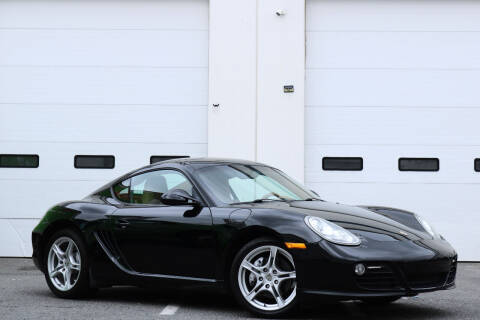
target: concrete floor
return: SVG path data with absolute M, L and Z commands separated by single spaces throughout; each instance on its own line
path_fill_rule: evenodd
M 193 290 L 150 290 L 127 287 L 120 287 L 101 290 L 95 297 L 87 300 L 65 300 L 56 298 L 48 289 L 42 273 L 36 270 L 29 259 L 9 258 L 0 258 L 0 319 L 158 319 L 162 318 L 179 319 L 228 319 L 252 318 L 252 315 L 238 307 L 228 295 L 218 293 Z M 424 294 L 413 298 L 403 299 L 391 305 L 382 307 L 373 307 L 354 302 L 322 304 L 299 311 L 294 317 L 300 319 L 410 319 L 480 319 L 480 264 L 463 263 L 458 266 L 457 289 Z

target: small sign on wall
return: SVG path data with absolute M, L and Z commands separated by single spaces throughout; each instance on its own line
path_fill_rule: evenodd
M 292 85 L 284 85 L 284 93 L 293 93 L 294 91 L 294 86 Z

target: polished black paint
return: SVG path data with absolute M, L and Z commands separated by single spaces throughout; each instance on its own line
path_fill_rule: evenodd
M 68 227 L 79 231 L 84 237 L 89 253 L 91 286 L 101 287 L 119 284 L 149 285 L 161 283 L 182 281 L 187 284 L 217 284 L 223 286 L 235 253 L 247 242 L 257 237 L 271 236 L 283 242 L 302 242 L 307 244 L 307 250 L 289 250 L 293 256 L 297 271 L 298 293 L 327 296 L 342 299 L 371 296 L 391 296 L 414 295 L 420 292 L 451 288 L 454 284 L 456 252 L 445 240 L 432 238 L 417 221 L 412 213 L 396 209 L 371 206 L 354 207 L 322 201 L 304 201 L 253 203 L 237 205 L 221 205 L 196 182 L 195 171 L 205 166 L 234 163 L 257 164 L 252 162 L 215 159 L 176 159 L 150 165 L 127 174 L 99 189 L 83 200 L 61 203 L 49 210 L 32 234 L 33 258 L 37 266 L 43 271 L 44 247 L 50 236 L 58 229 Z M 165 206 L 125 204 L 115 199 L 111 187 L 118 182 L 140 173 L 166 168 L 180 171 L 187 176 L 198 191 L 198 200 L 189 204 Z M 303 218 L 308 215 L 318 216 L 338 224 L 360 237 L 363 242 L 358 246 L 347 246 L 337 245 L 324 240 L 306 226 Z M 359 262 L 374 266 L 381 265 L 394 280 L 383 287 L 375 287 L 376 275 L 372 273 L 373 285 L 355 275 L 352 268 Z

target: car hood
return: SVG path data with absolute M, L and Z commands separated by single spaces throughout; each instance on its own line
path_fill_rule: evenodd
M 337 224 L 355 233 L 359 236 L 382 241 L 430 239 L 432 238 L 428 233 L 407 226 L 391 218 L 369 210 L 365 208 L 324 201 L 300 201 L 284 202 L 272 201 L 252 204 L 248 206 L 255 212 L 255 209 L 263 209 L 280 210 L 286 213 L 295 214 L 300 214 L 303 216 L 316 216 Z

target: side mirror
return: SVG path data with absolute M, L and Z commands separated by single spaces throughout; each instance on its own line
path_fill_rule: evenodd
M 185 190 L 179 189 L 175 189 L 167 192 L 162 195 L 162 202 L 167 205 L 193 205 L 195 206 L 200 205 L 200 201 L 197 199 L 188 194 Z

